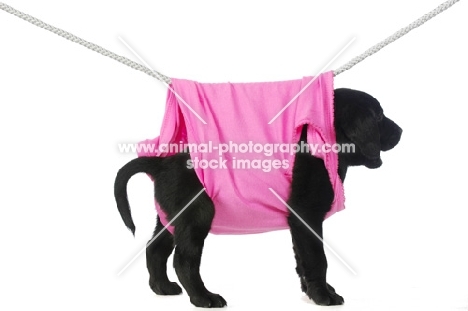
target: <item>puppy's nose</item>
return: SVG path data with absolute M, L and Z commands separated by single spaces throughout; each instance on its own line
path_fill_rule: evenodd
M 401 137 L 403 131 L 401 127 L 397 126 L 396 127 L 395 132 L 393 136 L 394 136 L 395 144 L 396 145 L 399 141 Z
M 381 136 L 381 150 L 383 151 L 387 151 L 391 149 L 396 146 L 399 142 L 403 131 L 398 125 L 393 122 L 392 122 L 391 126 L 387 127 L 386 131 L 386 135 Z
M 398 136 L 401 137 L 403 131 L 401 127 L 397 126 L 397 128 Z
M 396 127 L 391 135 L 388 140 L 388 145 L 390 146 L 389 150 L 390 149 L 396 146 L 399 142 L 400 141 L 403 130 L 398 126 L 396 124 Z

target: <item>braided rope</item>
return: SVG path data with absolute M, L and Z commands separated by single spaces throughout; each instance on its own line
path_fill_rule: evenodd
M 136 70 L 141 71 L 167 84 L 171 83 L 170 78 L 154 70 L 148 68 L 125 57 L 116 54 L 93 43 L 84 40 L 68 32 L 45 23 L 38 19 L 15 9 L 1 2 L 0 3 L 0 9 L 16 16 L 32 24 L 56 34 L 66 39 L 86 47 L 91 50 L 113 59 Z M 422 25 L 434 17 L 448 9 L 461 0 L 448 0 L 440 5 L 436 8 L 405 27 L 399 30 L 384 40 L 378 43 L 334 71 L 334 75 L 336 76 L 350 69 L 368 57 L 374 54 L 393 42 L 402 37 L 414 29 Z
M 170 78 L 156 71 L 150 69 L 123 56 L 114 53 L 100 46 L 82 39 L 68 32 L 50 25 L 36 18 L 15 9 L 1 2 L 0 3 L 0 9 L 6 12 L 16 16 L 34 25 L 47 30 L 66 39 L 81 45 L 100 54 L 111 58 L 133 69 L 138 70 L 163 82 L 170 85 L 171 81 Z
M 448 9 L 461 0 L 450 0 L 443 3 L 436 8 L 430 12 L 424 15 L 418 19 L 407 26 L 399 30 L 384 40 L 378 43 L 367 50 L 363 53 L 352 59 L 347 63 L 335 70 L 334 71 L 334 75 L 337 76 L 343 72 L 348 70 L 356 65 L 368 57 L 376 53 L 389 44 L 395 41 L 408 33 L 412 30 L 420 26 L 437 15 Z

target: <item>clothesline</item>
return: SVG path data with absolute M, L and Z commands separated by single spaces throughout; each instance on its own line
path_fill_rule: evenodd
M 19 11 L 0 1 L 0 9 L 6 12 L 16 16 L 34 25 L 56 34 L 66 39 L 79 44 L 102 55 L 109 57 L 129 67 L 142 72 L 167 84 L 171 84 L 171 79 L 157 71 L 151 69 L 141 64 L 135 62 L 125 57 L 112 52 L 96 44 L 89 42 L 66 31 L 48 24 L 32 16 Z M 448 0 L 431 11 L 393 34 L 365 51 L 334 71 L 334 75 L 336 76 L 350 69 L 368 57 L 376 53 L 389 44 L 404 36 L 412 30 L 422 25 L 429 20 L 448 9 L 461 0 Z

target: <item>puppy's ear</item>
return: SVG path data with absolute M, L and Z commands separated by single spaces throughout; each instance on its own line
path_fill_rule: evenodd
M 354 105 L 349 107 L 341 119 L 340 125 L 343 130 L 345 135 L 359 148 L 364 156 L 370 159 L 380 159 L 380 137 L 378 124 L 371 112 L 359 106 Z

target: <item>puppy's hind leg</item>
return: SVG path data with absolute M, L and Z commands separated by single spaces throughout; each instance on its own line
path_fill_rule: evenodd
M 171 233 L 167 231 L 161 223 L 158 215 L 155 231 L 152 239 L 148 242 L 146 251 L 147 267 L 150 275 L 149 284 L 152 290 L 159 295 L 177 295 L 182 293 L 182 290 L 178 284 L 174 282 L 170 282 L 167 275 L 167 261 L 174 248 L 174 239 Z
M 175 227 L 175 239 L 176 245 L 174 259 L 174 266 L 179 280 L 189 295 L 191 303 L 195 306 L 209 308 L 226 306 L 226 302 L 224 298 L 207 290 L 201 278 L 199 271 L 204 241 L 210 229 L 214 214 L 214 207 L 213 203 L 206 193 L 202 193 L 177 220 Z

